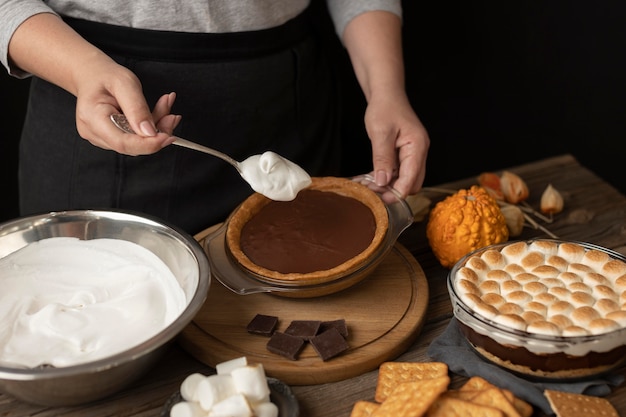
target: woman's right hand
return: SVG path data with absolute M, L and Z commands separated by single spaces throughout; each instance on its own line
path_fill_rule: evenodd
M 166 94 L 160 98 L 151 111 L 144 97 L 140 81 L 132 71 L 118 64 L 100 50 L 86 41 L 58 17 L 52 14 L 42 13 L 27 19 L 15 32 L 9 45 L 9 57 L 12 64 L 27 72 L 54 83 L 77 97 L 76 114 L 76 125 L 79 135 L 98 147 L 129 155 L 142 155 L 154 153 L 173 142 L 172 131 L 181 119 L 170 112 L 175 98 L 174 94 Z M 136 134 L 124 133 L 111 122 L 110 115 L 121 112 L 125 114 Z
M 95 64 L 92 70 L 83 72 L 78 83 L 76 114 L 77 129 L 80 135 L 96 146 L 129 155 L 142 155 L 154 153 L 173 142 L 172 132 L 180 120 L 180 116 L 171 114 L 171 109 L 176 97 L 174 93 L 164 94 L 155 105 L 153 111 L 150 110 L 143 95 L 141 83 L 131 71 L 104 56 L 102 63 Z M 116 113 L 124 113 L 136 135 L 121 132 L 110 120 L 110 115 Z

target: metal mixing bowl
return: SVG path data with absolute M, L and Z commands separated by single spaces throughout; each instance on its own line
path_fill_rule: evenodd
M 76 237 L 82 239 L 108 238 L 121 239 L 138 244 L 152 251 L 170 268 L 184 290 L 187 300 L 187 306 L 173 323 L 145 342 L 118 354 L 93 362 L 60 368 L 50 368 L 21 369 L 0 366 L 0 391 L 27 402 L 48 406 L 66 406 L 80 404 L 103 398 L 124 388 L 148 371 L 168 345 L 193 318 L 206 299 L 211 279 L 209 264 L 206 255 L 198 243 L 189 235 L 155 219 L 127 212 L 117 211 L 80 210 L 50 213 L 21 218 L 0 224 L 0 258 L 5 256 L 33 242 L 52 237 Z

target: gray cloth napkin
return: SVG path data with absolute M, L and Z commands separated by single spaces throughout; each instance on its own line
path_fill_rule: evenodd
M 472 348 L 460 332 L 457 321 L 454 317 L 444 332 L 432 342 L 427 351 L 428 355 L 434 360 L 446 363 L 452 372 L 468 377 L 479 376 L 500 387 L 511 391 L 518 397 L 538 407 L 546 414 L 554 414 L 547 399 L 542 392 L 547 389 L 597 396 L 605 396 L 611 392 L 611 386 L 619 386 L 624 380 L 624 376 L 620 374 L 607 374 L 590 380 L 571 382 L 540 382 L 527 380 L 518 376 L 482 359 Z

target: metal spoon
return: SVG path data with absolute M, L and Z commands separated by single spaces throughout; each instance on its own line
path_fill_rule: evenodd
M 256 191 L 273 200 L 288 201 L 294 199 L 299 191 L 311 184 L 311 178 L 301 167 L 273 152 L 269 151 L 261 155 L 253 155 L 240 162 L 221 152 L 175 136 L 173 144 L 202 152 L 219 158 L 227 162 L 236 168 L 242 178 Z M 110 117 L 113 123 L 124 132 L 135 134 L 124 114 L 112 114 Z
M 241 163 L 227 155 L 221 152 L 190 141 L 176 136 L 173 144 L 183 147 L 206 153 L 219 158 L 229 163 L 236 168 L 241 175 L 242 173 Z M 129 122 L 124 114 L 112 114 L 110 117 L 113 123 L 120 129 L 125 132 L 135 134 L 134 130 L 130 126 Z

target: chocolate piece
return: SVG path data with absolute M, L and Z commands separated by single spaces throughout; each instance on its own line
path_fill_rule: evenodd
M 310 340 L 310 342 L 313 347 L 322 360 L 325 361 L 330 359 L 347 350 L 350 347 L 344 338 L 337 329 L 333 327 Z
M 348 330 L 345 319 L 337 319 L 339 320 L 326 321 L 322 321 L 318 333 L 320 334 L 331 328 L 336 328 L 343 337 L 346 338 L 348 337 Z
M 321 325 L 321 321 L 311 320 L 293 320 L 289 325 L 285 331 L 285 333 L 294 336 L 299 337 L 305 340 L 309 340 L 317 335 Z
M 267 336 L 271 336 L 274 332 L 278 323 L 278 317 L 260 314 L 257 314 L 248 324 L 246 329 L 249 333 L 262 335 Z
M 302 338 L 279 332 L 275 332 L 266 345 L 267 350 L 273 353 L 278 354 L 292 360 L 296 360 L 300 352 L 304 346 L 305 342 Z

